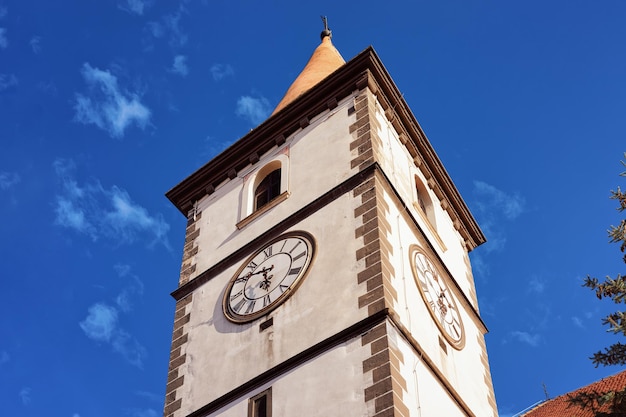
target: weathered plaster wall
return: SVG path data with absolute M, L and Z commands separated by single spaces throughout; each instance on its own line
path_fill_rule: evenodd
M 196 240 L 198 251 L 194 255 L 196 267 L 191 279 L 248 242 L 343 181 L 351 175 L 349 142 L 351 138 L 347 127 L 354 121 L 354 116 L 348 115 L 348 110 L 352 105 L 353 99 L 349 97 L 341 102 L 337 108 L 323 113 L 311 121 L 310 125 L 293 134 L 282 146 L 274 148 L 266 154 L 261 156 L 259 162 L 240 172 L 236 178 L 227 181 L 212 194 L 198 202 L 198 211 L 202 213 L 202 217 L 197 223 L 202 231 Z M 238 230 L 235 225 L 242 220 L 240 208 L 243 199 L 244 181 L 248 180 L 255 171 L 261 168 L 279 154 L 288 154 L 290 169 L 282 175 L 288 175 L 289 195 L 287 199 L 242 228 Z
M 364 395 L 362 388 L 364 376 L 361 363 L 369 353 L 369 347 L 361 345 L 359 338 L 355 338 L 337 347 L 324 353 L 312 360 L 305 363 L 241 397 L 228 406 L 218 410 L 207 416 L 239 417 L 247 415 L 248 399 L 271 386 L 273 399 L 272 410 L 274 416 L 333 416 L 337 415 L 358 416 L 368 415 L 366 405 L 363 399 Z
M 435 212 L 434 226 L 415 204 L 415 175 L 428 184 L 370 91 L 366 89 L 340 102 L 333 110 L 323 112 L 302 129 L 221 186 L 197 203 L 195 220 L 190 221 L 184 259 L 185 281 L 193 279 L 293 214 L 376 161 L 399 194 L 399 200 L 382 175 L 371 170 L 360 186 L 340 193 L 324 206 L 315 205 L 316 211 L 285 230 L 304 230 L 316 238 L 317 254 L 306 279 L 286 302 L 268 315 L 274 323 L 262 331 L 259 326 L 265 318 L 246 324 L 232 324 L 222 314 L 222 298 L 226 287 L 245 255 L 193 291 L 193 299 L 180 308 L 175 343 L 177 362 L 171 385 L 173 417 L 182 417 L 224 395 L 262 373 L 373 314 L 390 307 L 411 336 L 420 341 L 418 350 L 395 332 L 389 322 L 358 342 L 351 342 L 335 348 L 264 385 L 222 410 L 225 415 L 245 415 L 248 398 L 271 384 L 274 397 L 280 396 L 280 415 L 323 415 L 337 412 L 317 413 L 317 409 L 335 401 L 351 415 L 384 415 L 391 410 L 408 416 L 408 409 L 426 410 L 432 415 L 459 408 L 441 382 L 442 376 L 480 417 L 493 402 L 483 336 L 471 306 L 477 308 L 469 260 L 459 232 L 432 190 L 427 187 Z M 465 329 L 465 347 L 459 351 L 450 346 L 442 350 L 440 333 L 421 297 L 410 270 L 408 251 L 411 244 L 418 244 L 442 262 L 461 289 L 454 289 L 457 300 L 466 297 L 470 304 L 458 303 Z M 280 155 L 289 159 L 287 198 L 244 225 L 245 210 L 241 210 L 246 184 L 260 168 Z M 302 402 L 288 392 L 301 392 L 296 385 L 305 381 L 316 386 Z M 423 355 L 441 372 L 437 376 L 425 366 Z M 321 396 L 327 399 L 318 403 L 320 391 L 334 391 Z
M 269 315 L 273 318 L 273 325 L 261 332 L 258 325 L 263 319 L 247 324 L 235 324 L 228 321 L 222 312 L 222 297 L 227 284 L 239 265 L 234 265 L 196 290 L 190 312 L 189 334 L 185 349 L 187 355 L 185 385 L 180 388 L 184 401 L 182 415 L 204 405 L 235 388 L 255 376 L 366 317 L 368 311 L 360 310 L 356 302 L 359 293 L 365 291 L 359 287 L 355 277 L 359 264 L 354 258 L 357 247 L 354 237 L 354 224 L 342 220 L 353 212 L 353 200 L 348 193 L 297 225 L 293 230 L 304 230 L 316 237 L 317 253 L 308 275 L 299 287 L 285 303 Z
M 394 185 L 408 211 L 413 215 L 423 233 L 449 269 L 457 282 L 477 309 L 474 286 L 466 250 L 459 232 L 456 230 L 450 217 L 433 191 L 428 185 L 428 181 L 421 170 L 416 165 L 407 149 L 401 142 L 397 133 L 391 124 L 386 118 L 382 107 L 377 102 L 376 109 L 376 117 L 379 127 L 379 133 L 384 151 L 380 153 L 379 162 L 385 174 Z M 415 175 L 424 184 L 433 206 L 435 220 L 434 224 L 428 220 L 417 204 L 415 182 Z
M 444 375 L 450 384 L 478 416 L 489 415 L 484 409 L 492 413 L 490 402 L 494 398 L 489 374 L 484 343 L 482 325 L 468 304 L 461 303 L 462 295 L 450 282 L 456 276 L 447 276 L 450 290 L 453 294 L 463 322 L 465 343 L 461 350 L 457 350 L 445 340 L 421 296 L 412 272 L 409 255 L 410 246 L 414 244 L 424 248 L 435 262 L 436 258 L 426 243 L 426 237 L 420 233 L 402 213 L 395 197 L 387 193 L 385 199 L 389 206 L 389 220 L 392 230 L 390 242 L 393 247 L 393 262 L 397 267 L 392 283 L 398 294 L 392 307 L 402 323 L 418 342 L 424 353 Z M 467 266 L 462 256 L 456 259 L 443 258 L 449 270 L 454 271 L 465 281 Z M 446 350 L 441 347 L 442 342 L 446 345 Z M 410 355 L 408 350 L 404 356 Z

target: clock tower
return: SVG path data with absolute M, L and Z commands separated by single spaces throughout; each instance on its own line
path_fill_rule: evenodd
M 487 330 L 480 316 L 468 253 L 486 240 L 401 94 L 371 46 L 346 63 L 333 44 L 327 27 L 310 59 L 269 118 L 167 193 L 167 197 L 188 218 L 179 285 L 172 293 L 176 306 L 164 413 L 165 417 L 226 416 L 273 417 L 290 416 L 497 416 L 484 336 Z

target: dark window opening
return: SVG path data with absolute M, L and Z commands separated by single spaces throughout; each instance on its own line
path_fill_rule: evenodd
M 248 417 L 271 417 L 271 388 L 270 388 L 249 399 Z
M 417 197 L 418 203 L 420 207 L 424 213 L 427 213 L 426 206 L 425 202 L 418 188 L 417 193 Z
M 280 194 L 281 172 L 280 168 L 271 172 L 260 182 L 255 191 L 255 210 L 257 210 L 264 206 Z
M 253 413 L 254 417 L 267 417 L 267 398 L 266 396 L 262 396 L 262 397 L 254 401 L 254 409 Z
M 446 344 L 442 338 L 440 336 L 439 338 L 439 344 L 444 353 L 447 354 L 447 348 Z

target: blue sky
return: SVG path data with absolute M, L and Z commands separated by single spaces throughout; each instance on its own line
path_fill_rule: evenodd
M 335 45 L 347 61 L 371 44 L 376 49 L 487 236 L 489 242 L 472 253 L 481 312 L 490 330 L 487 339 L 497 402 L 502 416 L 509 416 L 544 398 L 544 387 L 552 397 L 616 372 L 618 368 L 594 368 L 587 358 L 596 350 L 618 340 L 601 329 L 600 319 L 610 308 L 580 286 L 583 276 L 617 274 L 624 266 L 617 246 L 607 244 L 606 228 L 619 220 L 608 191 L 620 185 L 624 144 L 624 113 L 626 109 L 626 4 L 621 1 L 445 1 L 343 4 L 322 0 L 305 4 L 284 1 L 102 0 L 0 0 L 0 216 L 0 271 L 4 300 L 0 307 L 0 402 L 5 416 L 101 417 L 106 416 L 154 417 L 162 412 L 174 304 L 169 294 L 176 287 L 186 220 L 164 197 L 164 193 L 267 117 L 319 43 L 320 14 L 328 15 Z

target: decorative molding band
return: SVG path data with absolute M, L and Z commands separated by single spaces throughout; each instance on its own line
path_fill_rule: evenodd
M 214 187 L 228 179 L 228 172 L 236 172 L 248 166 L 255 153 L 261 155 L 299 129 L 302 118 L 307 117 L 311 120 L 317 115 L 333 106 L 334 101 L 339 101 L 358 90 L 365 91 L 369 94 L 375 94 L 396 130 L 406 141 L 405 145 L 414 158 L 418 157 L 422 163 L 420 167 L 427 177 L 435 179 L 437 185 L 434 190 L 453 218 L 460 220 L 456 223 L 469 251 L 485 242 L 485 237 L 461 197 L 445 169 L 401 94 L 374 50 L 369 47 L 307 92 L 303 94 L 275 115 L 269 118 L 212 160 L 165 194 L 183 214 L 191 208 L 193 203 L 207 194 L 207 188 Z M 361 154 L 360 160 L 355 160 L 356 166 L 365 167 L 369 158 L 366 151 Z
M 357 173 L 293 214 L 280 222 L 248 243 L 232 253 L 208 269 L 179 287 L 171 293 L 172 297 L 177 300 L 181 299 L 195 290 L 229 267 L 244 258 L 252 251 L 259 248 L 261 244 L 281 234 L 289 228 L 297 224 L 304 219 L 313 214 L 333 201 L 355 188 L 376 170 L 381 168 L 376 164 L 372 164 L 361 171 Z

